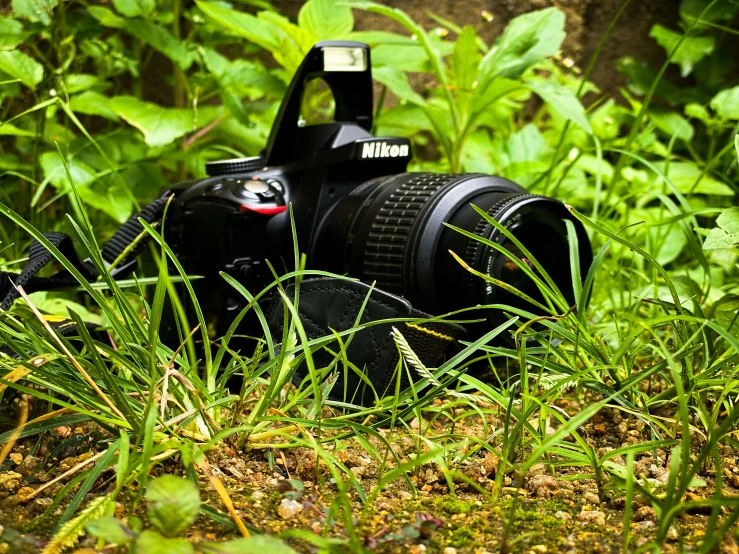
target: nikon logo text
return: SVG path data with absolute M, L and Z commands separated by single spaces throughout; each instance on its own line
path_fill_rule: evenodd
M 409 153 L 409 148 L 407 144 L 402 145 L 394 144 L 389 144 L 383 141 L 384 142 L 368 142 L 363 144 L 362 153 L 362 158 L 384 158 L 407 157 Z

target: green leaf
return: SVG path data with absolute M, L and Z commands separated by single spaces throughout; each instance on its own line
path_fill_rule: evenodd
M 237 539 L 221 543 L 207 543 L 203 544 L 209 554 L 296 554 L 295 550 L 288 546 L 285 542 L 278 538 L 266 535 L 253 535 L 249 537 Z
M 426 105 L 425 99 L 415 92 L 408 81 L 406 73 L 392 66 L 383 66 L 372 70 L 372 77 L 384 85 L 402 101 L 407 101 L 422 106 Z
M 196 0 L 196 4 L 204 14 L 213 19 L 224 27 L 265 49 L 272 52 L 279 49 L 283 36 L 281 29 L 272 24 L 261 21 L 256 16 L 226 8 L 219 4 Z
M 343 5 L 335 0 L 310 0 L 301 7 L 298 16 L 298 25 L 307 30 L 318 40 L 326 40 L 343 38 L 353 30 L 354 21 L 351 9 L 348 5 Z
M 482 86 L 486 86 L 495 77 L 500 75 L 510 78 L 518 78 L 532 65 L 558 52 L 565 37 L 564 25 L 565 19 L 564 13 L 555 7 L 527 13 L 511 20 L 500 38 L 482 59 L 480 70 L 480 80 Z
M 713 52 L 714 46 L 714 37 L 687 37 L 683 38 L 683 34 L 671 30 L 661 25 L 657 24 L 651 28 L 650 35 L 665 51 L 669 56 L 677 46 L 677 49 L 669 60 L 673 63 L 679 64 L 681 69 L 681 76 L 686 77 L 691 73 L 695 65 L 705 57 Z M 678 45 L 682 38 L 682 42 Z
M 573 91 L 552 81 L 530 80 L 526 84 L 530 89 L 538 95 L 557 113 L 576 124 L 588 133 L 592 132 L 590 125 L 586 117 L 584 108 Z
M 711 101 L 710 105 L 719 116 L 724 119 L 739 120 L 739 86 L 733 88 L 720 91 Z
M 482 56 L 479 51 L 476 33 L 474 27 L 467 25 L 463 29 L 461 34 L 455 44 L 451 64 L 455 82 L 459 91 L 470 91 L 477 79 L 478 69 Z
M 680 193 L 685 194 L 701 194 L 723 196 L 734 196 L 734 191 L 730 186 L 707 175 L 703 175 L 696 187 L 696 182 L 701 175 L 701 169 L 693 163 L 689 162 L 670 162 L 668 168 L 667 176 Z M 665 168 L 665 164 L 655 164 L 664 172 Z M 663 185 L 661 184 L 655 184 L 660 189 Z
M 142 532 L 136 542 L 136 554 L 195 554 L 194 546 L 186 540 L 181 538 L 166 538 L 155 531 L 147 530 Z
M 50 15 L 52 11 L 57 4 L 57 0 L 12 0 L 12 8 L 14 13 L 20 17 L 26 18 L 33 22 L 40 22 L 45 25 L 49 25 L 51 21 Z
M 115 28 L 123 28 L 126 24 L 126 20 L 118 16 L 110 9 L 100 6 L 89 6 L 87 9 L 91 16 L 97 20 L 101 24 L 106 27 Z
M 11 50 L 13 49 L 25 40 L 29 33 L 25 32 L 24 31 L 22 23 L 13 19 L 5 17 L 0 17 L 0 50 Z
M 116 180 L 110 183 L 98 181 L 98 176 L 94 169 L 77 158 L 73 157 L 67 160 L 68 168 L 80 196 L 85 203 L 102 211 L 121 223 L 125 222 L 130 216 L 133 209 L 133 205 L 127 192 Z M 62 193 L 69 193 L 71 189 L 64 166 L 57 152 L 45 152 L 39 160 L 46 179 L 57 189 Z
M 122 522 L 111 516 L 108 516 L 88 522 L 85 526 L 87 533 L 95 537 L 103 539 L 106 542 L 112 544 L 126 544 L 133 541 L 135 534 L 125 526 Z
M 127 17 L 149 16 L 153 12 L 156 7 L 156 0 L 113 0 L 113 3 L 116 9 L 122 14 Z
M 173 36 L 168 30 L 148 19 L 138 19 L 136 20 L 125 20 L 123 26 L 127 31 L 167 57 L 177 64 L 180 69 L 187 70 L 196 58 L 196 52 L 192 49 L 184 42 Z
M 73 112 L 91 115 L 97 115 L 115 121 L 119 119 L 118 115 L 110 108 L 110 98 L 98 92 L 89 90 L 73 96 L 70 100 L 69 105 Z
M 236 60 L 232 61 L 210 48 L 201 48 L 201 54 L 204 62 L 209 71 L 215 76 L 221 86 L 228 88 L 237 88 L 258 89 L 271 96 L 282 97 L 287 89 L 284 82 L 263 67 L 249 60 Z
M 20 80 L 23 84 L 32 89 L 35 89 L 42 79 L 44 74 L 43 66 L 25 53 L 16 50 L 14 51 L 0 51 L 0 70 L 6 73 L 12 77 Z
M 194 520 L 200 511 L 201 503 L 199 489 L 189 480 L 171 475 L 165 475 L 151 481 L 147 489 L 146 498 L 149 503 L 147 512 L 150 521 L 165 535 L 174 536 L 185 530 Z
M 686 119 L 676 112 L 658 108 L 650 108 L 649 115 L 651 120 L 657 128 L 666 134 L 670 138 L 675 137 L 684 141 L 691 141 L 694 135 L 694 131 L 692 126 Z
M 172 108 L 166 108 L 128 96 L 113 97 L 109 103 L 110 108 L 127 122 L 141 131 L 144 135 L 146 143 L 151 146 L 161 146 L 170 144 L 176 139 L 196 129 L 192 110 Z M 198 126 L 206 125 L 215 118 L 217 111 L 213 108 L 204 108 L 198 111 Z
M 701 21 L 709 22 L 732 21 L 739 10 L 739 6 L 731 0 L 719 0 L 715 2 L 712 0 L 683 0 L 680 4 L 680 16 L 686 25 L 692 25 L 702 12 L 703 14 Z M 710 29 L 709 25 L 697 23 L 695 28 L 704 29 Z M 703 13 L 706 8 L 709 4 L 713 4 L 706 13 Z
M 705 241 L 703 247 L 705 250 L 726 249 L 736 247 L 739 243 L 739 207 L 732 207 L 722 212 L 717 219 L 717 228 L 711 229 L 708 236 Z
M 11 136 L 18 136 L 33 137 L 37 134 L 34 132 L 19 128 L 14 125 L 10 123 L 4 123 L 0 125 L 0 135 Z

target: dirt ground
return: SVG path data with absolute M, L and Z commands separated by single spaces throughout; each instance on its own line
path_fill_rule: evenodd
M 352 486 L 349 494 L 358 536 L 368 548 L 378 552 L 439 552 L 444 554 L 467 553 L 620 552 L 623 544 L 624 492 L 607 490 L 600 498 L 593 479 L 572 477 L 589 473 L 588 468 L 534 466 L 520 483 L 506 475 L 499 498 L 491 498 L 498 462 L 495 455 L 482 449 L 456 466 L 450 466 L 455 494 L 451 494 L 449 484 L 438 465 L 430 463 L 406 475 L 414 486 L 399 478 L 377 495 L 375 501 L 363 503 Z M 302 529 L 339 538 L 346 536 L 345 519 L 329 510 L 338 490 L 325 463 L 316 463 L 316 453 L 309 448 L 240 450 L 224 443 L 207 454 L 211 467 L 224 483 L 240 516 L 252 529 L 273 534 L 289 529 Z M 53 498 L 68 481 L 62 481 L 35 495 L 34 490 L 93 454 L 106 433 L 81 428 L 59 428 L 42 442 L 27 440 L 18 444 L 0 469 L 0 525 L 5 529 L 0 540 L 0 552 L 37 552 L 44 543 L 74 492 L 74 487 L 60 504 L 52 508 Z M 418 454 L 418 444 L 410 435 L 394 437 L 384 430 L 396 456 L 389 455 L 384 465 L 353 440 L 325 445 L 356 477 L 369 497 L 383 473 Z M 650 439 L 643 422 L 606 409 L 579 430 L 601 455 L 614 448 Z M 698 551 L 709 516 L 705 513 L 682 514 L 671 528 L 663 552 Z M 655 538 L 656 514 L 643 498 L 633 499 L 630 546 L 633 550 Z M 659 450 L 636 457 L 637 474 L 666 483 L 669 452 Z M 236 531 L 201 515 L 187 536 L 194 541 L 236 537 Z M 725 494 L 739 494 L 739 452 L 725 447 L 722 452 Z M 415 420 L 408 422 L 411 430 L 431 437 L 449 434 L 452 423 L 441 416 L 431 423 Z M 478 416 L 458 420 L 453 431 L 472 437 L 486 438 Z M 205 502 L 228 518 L 221 502 L 205 477 L 199 482 Z M 709 469 L 700 476 L 708 485 L 691 490 L 691 500 L 714 494 L 714 472 Z M 89 497 L 109 492 L 114 483 L 112 471 L 102 474 Z M 182 466 L 176 458 L 156 467 L 151 474 L 182 473 Z M 726 554 L 739 553 L 735 536 L 726 535 L 720 551 Z M 286 492 L 292 489 L 288 479 L 302 480 L 305 490 L 296 500 Z M 127 517 L 127 495 L 119 497 L 119 517 Z M 561 407 L 571 413 L 579 411 L 578 402 L 564 400 Z M 300 552 L 315 552 L 304 543 L 291 541 Z M 380 452 L 384 452 L 380 440 L 369 440 Z M 90 549 L 94 543 L 85 538 L 80 545 Z M 488 423 L 498 425 L 494 415 Z M 471 448 L 466 442 L 461 451 Z M 410 526 L 415 532 L 403 532 Z

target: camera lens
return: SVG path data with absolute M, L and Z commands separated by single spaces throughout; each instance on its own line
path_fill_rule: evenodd
M 336 204 L 322 223 L 312 251 L 315 266 L 377 283 L 378 288 L 406 297 L 417 308 L 430 313 L 439 314 L 476 305 L 501 304 L 539 313 L 535 306 L 516 295 L 467 271 L 449 252 L 454 252 L 473 269 L 506 283 L 543 304 L 542 295 L 535 283 L 514 261 L 481 242 L 450 228 L 446 224 L 462 229 L 486 240 L 499 243 L 537 274 L 535 266 L 505 235 L 473 209 L 472 204 L 483 210 L 521 242 L 548 274 L 571 305 L 575 302 L 571 276 L 569 246 L 565 218 L 573 221 L 577 234 L 581 272 L 585 275 L 592 260 L 592 251 L 584 228 L 571 215 L 562 203 L 550 198 L 530 194 L 514 183 L 499 177 L 476 174 L 451 175 L 423 173 L 405 173 L 366 182 Z M 505 320 L 502 311 L 490 309 L 485 314 L 487 320 L 495 325 Z

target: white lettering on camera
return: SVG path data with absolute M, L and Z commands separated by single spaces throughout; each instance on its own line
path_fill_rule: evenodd
M 381 142 L 369 142 L 363 143 L 362 154 L 362 158 L 369 158 L 408 157 L 409 149 L 408 145 L 389 144 L 383 141 Z

